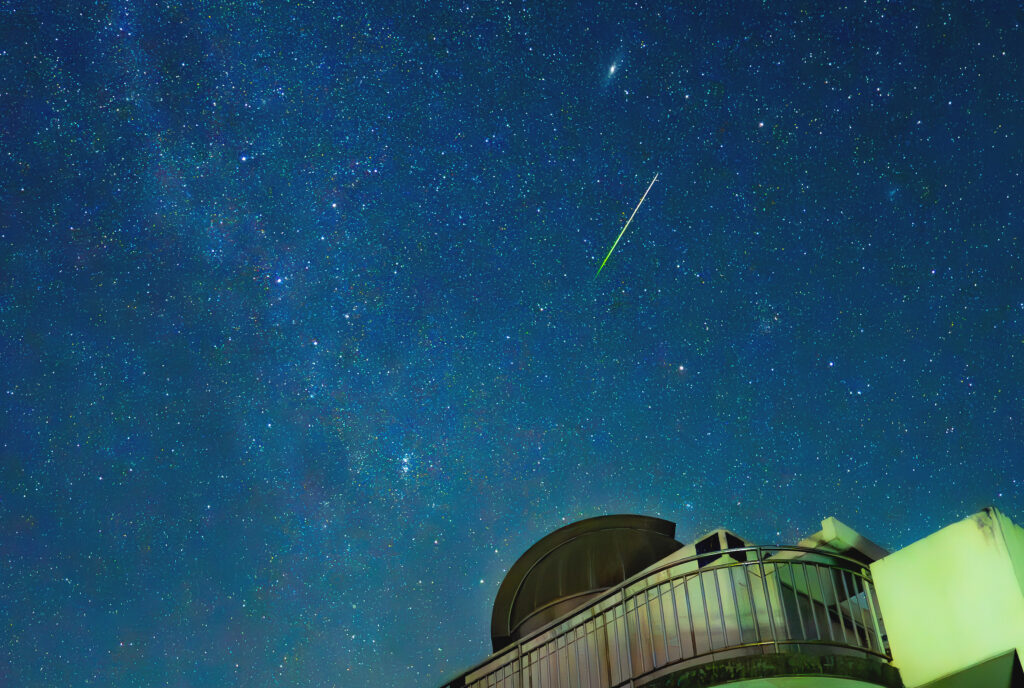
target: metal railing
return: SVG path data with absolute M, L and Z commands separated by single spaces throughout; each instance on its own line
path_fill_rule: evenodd
M 890 659 L 871 575 L 866 565 L 842 555 L 800 547 L 744 547 L 697 555 L 670 563 L 609 590 L 586 607 L 552 623 L 495 654 L 448 685 L 472 688 L 618 688 L 673 667 L 693 666 L 723 655 L 761 654 L 767 652 L 827 652 L 834 654 L 872 655 L 884 661 Z

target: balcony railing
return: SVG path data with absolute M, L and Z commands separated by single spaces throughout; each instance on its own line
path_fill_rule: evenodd
M 698 555 L 670 563 L 609 590 L 592 603 L 500 651 L 447 685 L 471 688 L 618 688 L 657 675 L 724 657 L 777 652 L 848 654 L 890 659 L 870 572 L 865 565 L 842 555 L 799 547 L 742 547 Z

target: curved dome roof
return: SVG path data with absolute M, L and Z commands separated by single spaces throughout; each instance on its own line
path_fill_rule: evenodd
M 618 584 L 683 546 L 674 539 L 675 523 L 661 519 L 636 515 L 613 515 L 591 518 L 568 525 L 547 535 L 527 550 L 511 568 L 499 588 L 492 615 L 492 643 L 496 651 L 582 605 L 605 590 Z

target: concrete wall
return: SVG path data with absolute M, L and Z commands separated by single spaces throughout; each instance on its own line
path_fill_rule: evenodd
M 927 537 L 872 564 L 871 568 L 895 666 L 899 669 L 907 688 L 914 688 L 961 671 L 1014 649 L 1024 655 L 1024 531 L 995 509 L 987 509 Z

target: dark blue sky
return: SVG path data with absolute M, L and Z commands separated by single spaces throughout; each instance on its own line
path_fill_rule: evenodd
M 676 520 L 681 541 L 722 525 L 760 543 L 793 543 L 832 514 L 886 547 L 898 548 L 989 503 L 1024 517 L 1024 283 L 1022 279 L 1024 11 L 1013 2 L 965 3 L 592 3 L 554 10 L 545 3 L 100 3 L 10 3 L 0 6 L 0 419 L 0 683 L 13 686 L 434 686 L 487 654 L 490 606 L 504 571 L 536 539 L 568 521 L 613 512 L 649 513 Z M 655 173 L 661 175 L 598 279 L 596 269 Z

